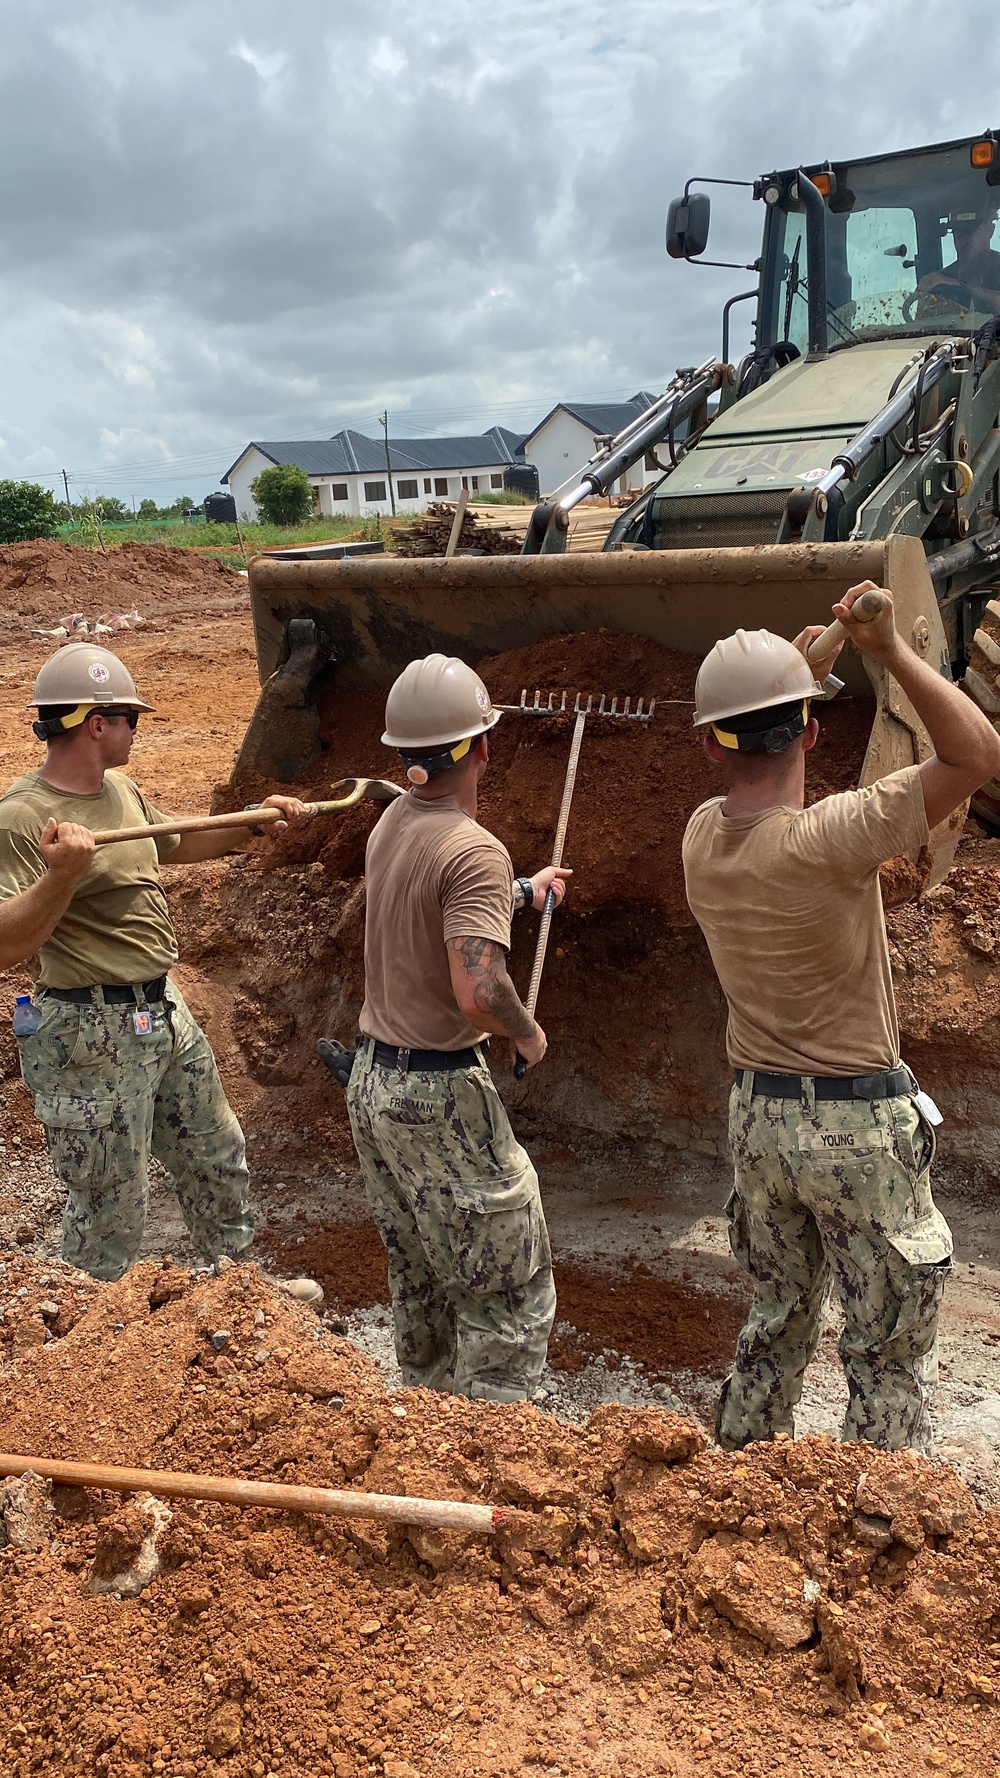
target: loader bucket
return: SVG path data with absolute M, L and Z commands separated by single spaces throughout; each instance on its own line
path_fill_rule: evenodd
M 409 660 L 436 650 L 475 663 L 484 656 L 514 650 L 553 634 L 604 630 L 639 636 L 701 658 L 718 638 L 737 629 L 767 628 L 791 638 L 808 623 L 827 623 L 833 602 L 865 578 L 893 591 L 898 631 L 930 665 L 949 671 L 946 642 L 921 542 L 901 536 L 880 543 L 846 543 L 496 558 L 374 558 L 290 562 L 261 557 L 251 561 L 249 579 L 262 693 L 233 774 L 234 782 L 256 775 L 290 783 L 316 756 L 319 744 L 314 707 L 319 685 L 365 692 L 388 686 Z M 848 646 L 838 671 L 852 693 L 872 698 L 872 729 L 861 776 L 862 786 L 930 755 L 927 733 L 893 681 Z M 915 860 L 924 887 L 942 879 L 950 865 L 963 819 L 961 811 L 933 834 L 931 851 Z

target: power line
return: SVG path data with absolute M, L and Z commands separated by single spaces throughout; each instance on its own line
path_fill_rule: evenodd
M 43 471 L 33 467 L 0 470 L 5 476 L 56 485 L 67 480 L 78 488 L 90 482 L 112 483 L 126 481 L 140 487 L 188 476 L 221 475 L 220 463 L 236 461 L 252 440 L 174 457 L 102 465 L 84 469 Z M 429 437 L 435 429 L 455 420 L 470 419 L 494 424 L 509 416 L 527 423 L 567 398 L 554 394 L 528 396 L 516 401 L 499 401 L 486 398 L 474 405 L 446 406 L 430 409 L 410 408 L 394 414 L 393 431 L 395 437 L 418 437 L 424 428 Z M 576 392 L 569 400 L 582 403 L 627 402 L 636 391 L 619 388 Z M 376 435 L 383 422 L 379 414 L 359 415 L 348 422 L 346 428 Z M 326 430 L 330 423 L 328 418 L 312 427 L 292 423 L 300 439 L 307 430 L 318 434 L 317 443 L 335 434 Z

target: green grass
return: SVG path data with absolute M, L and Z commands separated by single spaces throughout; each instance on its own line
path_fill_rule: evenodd
M 361 531 L 363 521 L 353 517 L 315 519 L 299 526 L 284 527 L 269 525 L 220 523 L 172 521 L 139 521 L 101 526 L 105 543 L 110 549 L 127 543 L 158 544 L 174 547 L 229 552 L 235 547 L 239 553 L 241 533 L 249 555 L 264 547 L 342 540 Z M 86 546 L 90 540 L 83 537 L 77 524 L 59 527 L 58 535 L 61 540 Z

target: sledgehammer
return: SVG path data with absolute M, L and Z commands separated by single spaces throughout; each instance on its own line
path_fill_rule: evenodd
M 261 827 L 286 819 L 279 809 L 250 806 L 246 809 L 212 816 L 185 818 L 163 824 L 145 825 L 95 832 L 93 836 L 96 845 L 174 834 L 229 828 Z M 305 804 L 302 818 L 308 819 L 351 808 L 362 800 L 390 802 L 406 793 L 402 787 L 388 781 L 366 778 L 344 779 L 332 788 L 345 792 L 339 798 Z
M 808 647 L 807 657 L 810 662 L 819 662 L 828 657 L 839 644 L 847 638 L 850 633 L 839 619 L 834 619 Z M 886 604 L 883 592 L 873 589 L 860 595 L 851 608 L 853 617 L 862 622 L 872 622 L 881 612 Z

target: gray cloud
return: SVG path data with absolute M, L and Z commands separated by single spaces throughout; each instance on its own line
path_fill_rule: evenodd
M 431 16 L 420 0 L 379 0 L 363 9 L 340 0 L 214 0 L 40 0 L 29 10 L 7 0 L 0 91 L 0 472 L 51 474 L 63 465 L 111 491 L 201 492 L 249 436 L 324 434 L 345 423 L 367 425 L 387 402 L 398 430 L 457 430 L 536 417 L 555 396 L 651 388 L 675 367 L 717 349 L 721 301 L 752 281 L 744 274 L 672 265 L 661 244 L 666 200 L 691 172 L 744 178 L 803 159 L 871 152 L 970 133 L 995 122 L 1000 58 L 991 0 L 970 0 L 961 20 L 966 66 L 943 44 L 927 0 L 899 0 L 891 11 L 868 1 L 760 0 L 635 0 L 611 18 L 597 0 L 511 0 L 498 16 L 467 0 Z M 714 257 L 753 259 L 761 219 L 747 192 L 715 196 Z

